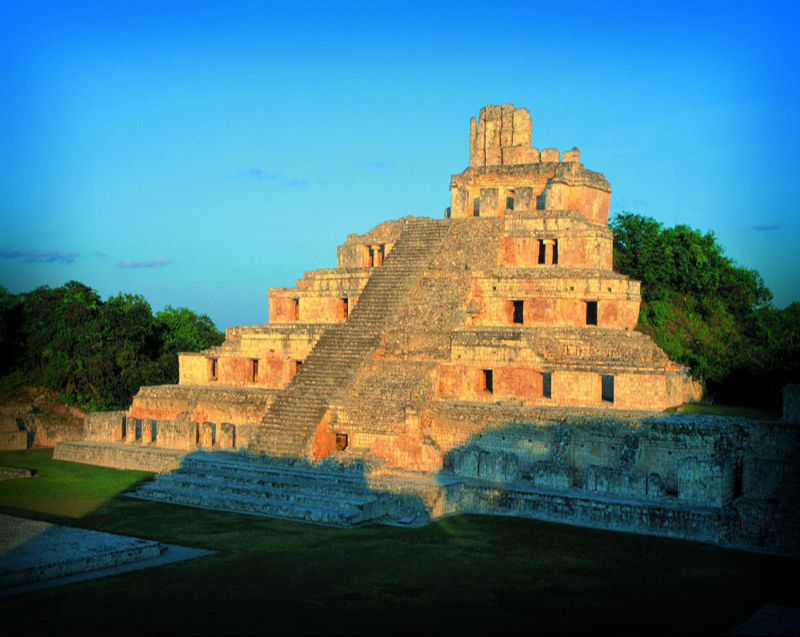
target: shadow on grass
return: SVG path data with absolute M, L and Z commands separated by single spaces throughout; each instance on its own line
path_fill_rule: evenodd
M 218 551 L 214 556 L 67 586 L 0 601 L 0 610 L 15 634 L 234 634 L 406 634 L 721 634 L 749 616 L 764 603 L 795 604 L 793 593 L 780 585 L 796 573 L 800 560 L 747 554 L 689 542 L 578 528 L 523 519 L 465 516 L 442 519 L 423 528 L 366 527 L 342 529 L 112 497 L 70 522 L 91 529 Z M 21 608 L 47 608 L 33 619 Z

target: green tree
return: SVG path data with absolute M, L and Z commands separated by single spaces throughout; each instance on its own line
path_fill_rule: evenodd
M 210 317 L 204 314 L 198 314 L 186 308 L 175 308 L 168 306 L 162 311 L 157 313 L 155 319 L 162 345 L 158 363 L 164 374 L 164 382 L 177 383 L 178 379 L 178 366 L 177 353 L 182 352 L 196 352 L 214 346 L 220 345 L 224 340 L 224 334 L 217 329 Z
M 711 397 L 724 402 L 755 405 L 778 404 L 781 387 L 785 382 L 797 382 L 800 333 L 800 304 L 794 304 L 785 310 L 778 310 L 771 306 L 772 295 L 758 272 L 738 265 L 727 257 L 712 232 L 702 233 L 683 225 L 667 228 L 652 218 L 625 212 L 611 219 L 610 226 L 614 233 L 614 261 L 616 270 L 642 282 L 642 305 L 637 328 L 652 336 L 671 358 L 691 368 L 693 375 L 704 381 Z

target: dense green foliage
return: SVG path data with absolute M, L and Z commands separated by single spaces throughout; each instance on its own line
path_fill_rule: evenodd
M 178 382 L 177 353 L 181 351 L 196 351 L 222 343 L 223 337 L 208 316 L 196 314 L 189 309 L 168 307 L 154 315 L 148 302 L 140 295 L 120 294 L 103 301 L 96 291 L 79 282 L 72 281 L 58 288 L 42 287 L 27 293 L 15 295 L 0 286 L 0 372 L 0 376 L 46 387 L 59 393 L 66 401 L 91 409 L 126 408 L 135 392 L 143 385 Z
M 704 382 L 710 398 L 725 403 L 778 407 L 782 384 L 800 381 L 800 303 L 796 302 L 781 311 L 771 305 L 772 294 L 756 271 L 739 266 L 726 256 L 712 232 L 704 234 L 681 225 L 668 229 L 654 219 L 630 213 L 622 213 L 611 220 L 610 226 L 614 232 L 614 256 L 615 270 L 641 281 L 643 302 L 639 320 L 639 329 L 651 335 L 672 359 L 690 367 L 693 374 Z

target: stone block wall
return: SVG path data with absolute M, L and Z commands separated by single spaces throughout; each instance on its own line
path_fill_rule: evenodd
M 96 442 L 116 443 L 124 440 L 125 426 L 125 412 L 121 411 L 113 411 L 111 412 L 101 412 L 87 413 L 84 418 L 84 440 Z
M 606 226 L 608 222 L 610 203 L 610 191 L 605 190 L 582 184 L 572 184 L 565 182 L 555 181 L 548 184 L 544 194 L 544 210 L 577 210 L 583 213 L 589 221 Z
M 530 115 L 527 109 L 522 108 L 516 109 L 512 104 L 487 106 L 481 109 L 478 120 L 473 117 L 470 121 L 470 166 L 499 165 L 505 163 L 528 163 L 533 159 L 530 155 L 531 148 L 532 128 Z
M 613 241 L 611 237 L 601 236 L 597 233 L 581 236 L 566 236 L 555 231 L 543 231 L 539 237 L 529 236 L 504 236 L 499 266 L 515 268 L 544 268 L 556 266 L 563 268 L 599 268 L 611 270 L 613 263 Z M 542 246 L 545 240 L 556 242 L 558 263 L 548 262 L 547 248 Z
M 491 479 L 529 481 L 533 486 L 557 490 L 577 489 L 589 493 L 643 501 L 656 501 L 697 507 L 718 508 L 725 507 L 742 494 L 736 476 L 742 467 L 733 450 L 748 443 L 724 418 L 711 423 L 683 418 L 670 417 L 659 420 L 574 420 L 568 423 L 510 423 L 460 436 L 451 436 L 459 429 L 457 421 L 436 420 L 432 432 L 439 447 L 446 450 L 444 464 L 458 475 Z M 748 498 L 777 499 L 787 483 L 797 492 L 796 474 L 787 480 L 788 462 L 781 470 L 769 469 L 765 462 L 753 462 L 749 469 L 745 466 L 744 491 Z M 490 467 L 482 474 L 481 466 Z
M 26 431 L 2 431 L 0 434 L 0 451 L 11 450 L 24 450 L 28 448 L 28 435 Z
M 474 274 L 472 293 L 473 303 L 477 303 L 480 311 L 472 313 L 472 325 L 509 325 L 513 323 L 513 300 L 524 301 L 523 325 L 587 327 L 587 302 L 597 303 L 597 326 L 621 329 L 634 329 L 638 320 L 640 301 L 640 283 L 620 276 L 612 276 L 588 278 L 588 271 L 548 271 L 544 268 L 533 275 L 528 273 L 524 276 L 516 271 L 496 271 Z
M 677 472 L 678 490 L 678 499 L 688 504 L 704 506 L 720 507 L 729 503 L 734 498 L 734 466 L 731 460 L 720 458 L 699 458 L 694 457 L 685 459 L 679 463 Z

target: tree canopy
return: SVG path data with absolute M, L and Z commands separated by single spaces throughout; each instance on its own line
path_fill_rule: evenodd
M 725 255 L 713 232 L 701 233 L 682 224 L 669 229 L 650 217 L 625 212 L 614 217 L 609 224 L 614 234 L 614 262 L 616 270 L 642 282 L 642 306 L 637 328 L 651 335 L 672 359 L 690 367 L 693 374 L 704 382 L 711 398 L 727 403 L 763 406 L 778 406 L 783 383 L 800 381 L 800 370 L 797 362 L 800 358 L 800 303 L 794 303 L 783 311 L 771 306 L 772 295 L 758 272 L 738 265 Z
M 79 282 L 71 281 L 58 288 L 40 287 L 30 292 L 15 295 L 0 286 L 0 344 L 4 353 L 0 375 L 14 375 L 19 380 L 47 387 L 59 393 L 65 401 L 91 409 L 127 408 L 135 392 L 143 385 L 178 382 L 177 352 L 196 351 L 221 343 L 224 338 L 207 315 L 199 315 L 189 309 L 168 307 L 154 316 L 150 305 L 141 295 L 119 294 L 103 301 L 96 291 Z

